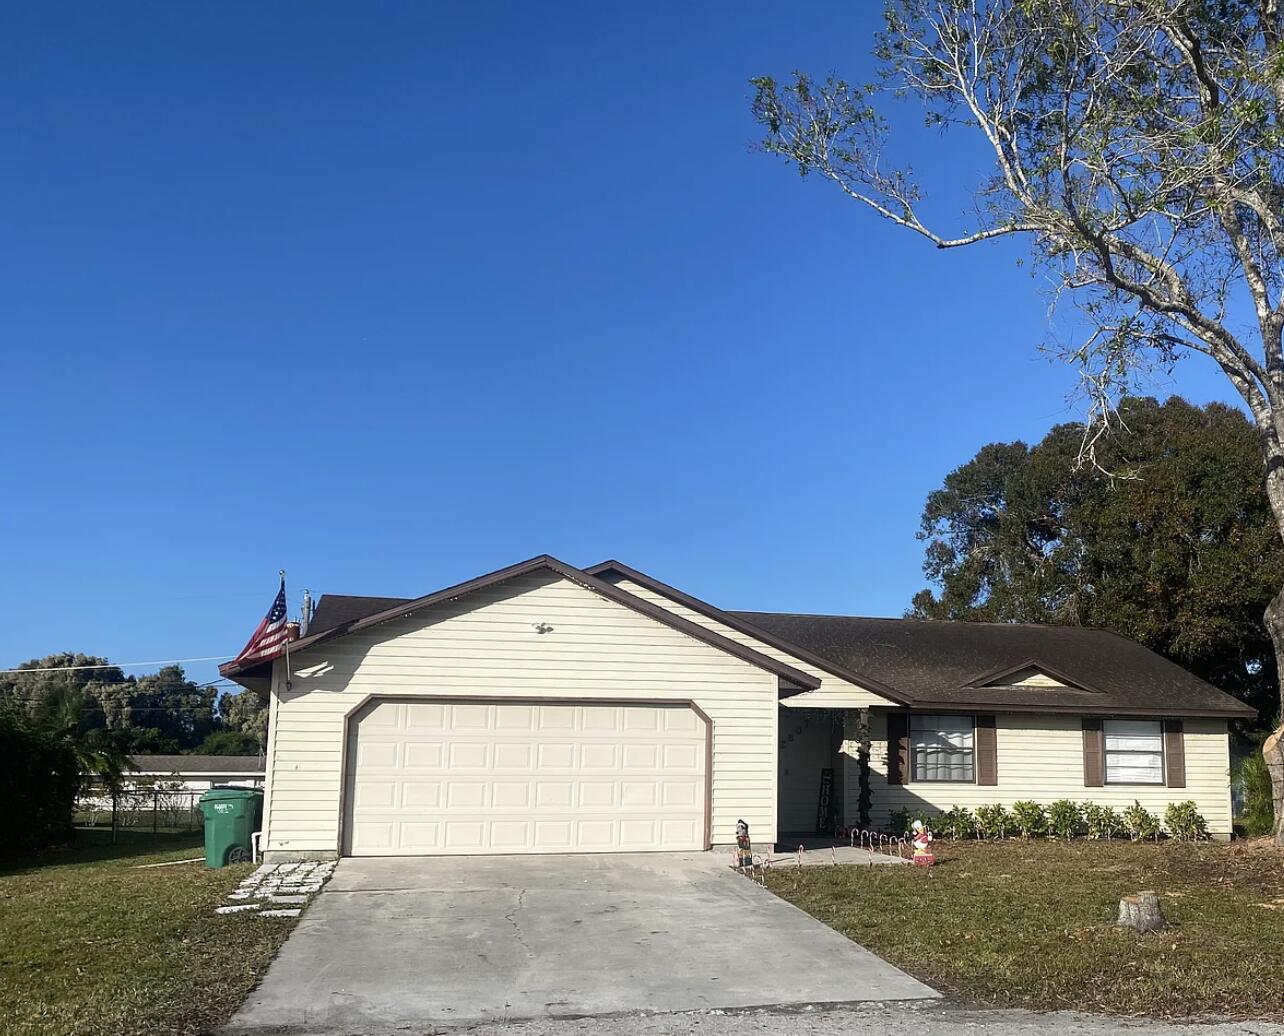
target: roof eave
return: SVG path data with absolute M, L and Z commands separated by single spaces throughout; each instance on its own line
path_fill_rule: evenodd
M 915 702 L 910 711 L 973 711 L 1039 713 L 1102 716 L 1126 715 L 1133 716 L 1159 716 L 1201 718 L 1243 719 L 1256 718 L 1258 711 L 1242 703 L 1227 707 L 1181 708 L 1162 708 L 1151 706 L 1132 706 L 1104 703 L 1083 704 L 1059 703 L 1018 703 L 986 701 L 982 699 L 948 700 L 923 700 Z

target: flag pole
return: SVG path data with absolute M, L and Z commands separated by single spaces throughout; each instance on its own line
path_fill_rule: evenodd
M 290 678 L 289 647 L 289 640 L 288 596 L 287 598 L 285 621 L 286 634 L 284 659 L 285 663 L 285 690 L 289 692 L 292 688 L 292 682 Z M 281 587 L 283 592 L 285 587 L 285 569 L 280 570 Z

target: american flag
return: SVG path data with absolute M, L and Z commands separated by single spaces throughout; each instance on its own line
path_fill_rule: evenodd
M 283 652 L 289 635 L 286 623 L 287 605 L 284 577 L 282 577 L 280 589 L 269 611 L 256 629 L 246 645 L 235 659 L 233 664 L 270 660 Z

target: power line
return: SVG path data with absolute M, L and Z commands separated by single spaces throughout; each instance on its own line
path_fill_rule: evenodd
M 115 668 L 119 669 L 158 665 L 176 664 L 190 662 L 213 661 L 229 661 L 235 656 L 204 656 L 200 657 L 124 663 L 107 663 L 87 665 L 8 669 L 0 670 L 0 675 L 9 674 L 55 672 L 96 669 L 108 669 Z

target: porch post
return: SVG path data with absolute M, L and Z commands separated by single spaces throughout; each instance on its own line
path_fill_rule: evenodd
M 871 751 L 870 709 L 862 707 L 858 712 L 859 719 L 858 744 L 858 780 L 859 784 L 858 801 L 858 824 L 863 829 L 867 829 L 870 823 L 871 809 L 870 759 Z

